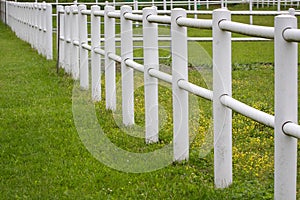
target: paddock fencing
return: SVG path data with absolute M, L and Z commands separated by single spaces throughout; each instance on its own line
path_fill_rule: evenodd
M 1 9 L 1 20 L 9 26 L 15 33 L 19 38 L 31 44 L 32 48 L 37 49 L 38 53 L 44 56 L 48 59 L 53 59 L 52 29 L 53 26 L 52 21 L 52 5 L 45 3 L 20 3 L 8 1 L 0 1 Z
M 107 109 L 115 111 L 117 103 L 116 94 L 116 63 L 121 64 L 122 103 L 122 113 L 123 125 L 134 125 L 134 70 L 144 73 L 145 123 L 145 143 L 155 143 L 159 140 L 158 89 L 158 80 L 162 80 L 172 85 L 173 111 L 173 161 L 189 160 L 189 99 L 188 94 L 190 93 L 213 102 L 214 152 L 214 183 L 217 188 L 227 188 L 232 182 L 232 110 L 274 129 L 275 155 L 274 193 L 275 199 L 296 199 L 297 171 L 297 138 L 300 138 L 300 128 L 298 124 L 298 43 L 300 39 L 300 31 L 297 27 L 297 19 L 294 15 L 294 9 L 286 14 L 282 14 L 275 17 L 274 27 L 252 25 L 231 21 L 232 12 L 224 8 L 213 10 L 212 19 L 196 19 L 187 17 L 187 13 L 184 9 L 176 8 L 171 10 L 170 15 L 160 15 L 156 7 L 148 7 L 143 9 L 142 13 L 133 13 L 132 7 L 125 5 L 118 11 L 112 6 L 105 6 L 102 11 L 98 5 L 93 5 L 90 10 L 84 5 L 73 5 L 69 6 L 57 6 L 58 40 L 58 66 L 63 69 L 75 79 L 79 80 L 81 89 L 86 90 L 91 89 L 91 100 L 96 101 L 101 101 L 101 65 L 104 64 L 105 88 L 105 101 Z M 232 38 L 231 33 L 238 33 L 246 36 L 257 37 L 274 40 L 275 104 L 275 115 L 271 115 L 250 106 L 232 97 L 232 71 L 231 52 Z M 29 42 L 32 46 L 51 58 L 49 50 L 43 46 L 47 40 L 52 41 L 47 33 L 51 29 L 49 17 L 52 13 L 47 9 L 52 7 L 48 4 L 6 2 L 7 10 L 5 16 L 1 16 L 20 38 Z M 188 39 L 187 28 L 212 29 L 213 90 L 201 87 L 188 81 Z M 172 72 L 169 74 L 159 70 L 158 24 L 166 24 L 171 26 L 171 41 Z M 137 21 L 142 26 L 143 52 L 143 64 L 138 63 L 134 58 L 133 51 L 133 27 Z M 120 22 L 120 54 L 116 53 L 116 21 Z M 104 24 L 104 31 L 101 25 L 102 20 Z M 89 37 L 88 31 L 89 27 L 91 32 Z M 91 85 L 89 79 L 91 73 Z

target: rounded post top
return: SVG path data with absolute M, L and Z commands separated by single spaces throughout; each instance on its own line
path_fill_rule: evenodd
M 110 11 L 114 11 L 115 9 L 115 7 L 108 5 L 105 6 L 105 11 L 109 12 Z
M 124 13 L 132 12 L 132 7 L 127 5 L 123 5 L 122 7 L 121 5 L 121 13 L 126 14 Z
M 281 15 L 275 16 L 275 20 L 278 19 L 288 19 L 286 20 L 291 19 L 295 19 L 297 18 L 293 15 L 287 14 L 283 14 Z
M 186 10 L 181 8 L 175 8 L 171 10 L 171 17 L 173 20 L 171 21 L 176 20 L 173 22 L 176 22 L 179 16 L 180 17 L 186 17 Z
M 68 14 L 70 11 L 70 6 L 65 6 L 65 12 Z
M 47 5 L 45 1 L 43 1 L 41 6 L 43 10 L 44 9 L 45 10 L 46 9 L 46 5 Z
M 174 12 L 172 11 L 185 11 L 185 9 L 181 8 L 174 8 L 170 11 Z
M 123 5 L 122 7 L 121 5 L 121 10 L 124 9 L 132 9 L 132 7 L 128 5 Z
M 71 5 L 70 10 L 70 12 L 75 13 L 77 10 L 78 12 L 77 6 L 75 5 Z
M 78 10 L 81 11 L 86 9 L 86 5 L 82 4 L 81 3 L 78 7 Z
M 63 10 L 63 6 L 62 5 L 58 5 L 57 8 L 58 11 Z
M 91 5 L 91 9 L 92 13 L 94 11 L 99 11 L 100 9 L 101 8 L 97 5 L 93 5 L 92 7 Z
M 294 16 L 295 14 L 295 9 L 293 8 L 289 8 L 288 11 L 290 15 Z
M 221 8 L 213 10 L 213 19 L 217 19 L 218 20 L 213 20 L 214 25 L 215 24 L 217 24 L 222 20 L 231 20 L 231 12 L 226 8 Z
M 230 12 L 225 6 L 224 8 L 219 8 L 212 11 L 214 12 Z
M 143 11 L 150 11 L 148 10 L 152 11 L 155 10 L 156 12 L 157 8 L 156 6 L 150 6 L 152 7 L 147 7 L 143 8 Z
M 143 23 L 147 24 L 151 22 L 148 21 L 148 17 L 152 15 L 157 15 L 157 7 L 153 6 L 151 7 L 149 7 L 143 8 Z

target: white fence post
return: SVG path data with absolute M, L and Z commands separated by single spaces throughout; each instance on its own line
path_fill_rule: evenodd
M 92 6 L 91 9 L 91 44 L 92 48 L 91 57 L 91 64 L 92 88 L 92 100 L 95 101 L 100 101 L 101 99 L 101 58 L 99 54 L 95 53 L 95 49 L 100 48 L 101 44 L 100 45 L 101 30 L 100 21 L 100 17 L 94 15 L 94 12 L 99 11 L 100 11 L 100 7 L 98 6 Z
M 296 123 L 297 123 L 297 111 L 298 109 L 297 104 L 298 100 L 297 73 L 297 60 L 298 56 L 297 49 L 298 44 L 293 42 L 287 42 L 283 37 L 283 33 L 285 29 L 297 27 L 297 21 L 296 17 L 289 15 L 283 15 L 275 17 L 275 36 L 274 40 L 275 46 L 275 110 L 275 171 L 275 199 L 290 199 L 288 200 L 296 199 L 296 187 L 297 165 L 297 139 L 289 136 L 285 135 L 282 129 L 285 123 L 290 121 Z
M 139 10 L 138 1 L 136 0 L 134 0 L 133 8 L 136 12 L 137 11 Z M 139 22 L 137 22 L 139 21 L 135 22 L 135 26 L 138 27 L 139 27 Z
M 157 11 L 156 7 L 143 8 L 143 46 L 144 52 L 144 87 L 145 109 L 145 137 L 146 143 L 151 143 L 159 141 L 158 140 L 159 124 L 158 108 L 159 104 L 158 103 L 158 82 L 157 78 L 151 77 L 148 72 L 151 69 L 159 69 L 159 63 L 158 40 L 158 23 L 152 23 L 148 22 L 147 17 L 150 15 L 157 15 Z
M 23 31 L 24 33 L 23 27 L 24 29 L 22 22 L 23 18 L 22 13 L 23 15 L 22 9 L 22 5 L 18 4 L 18 13 L 19 11 L 18 16 L 18 31 L 16 33 L 19 38 L 22 39 Z
M 197 0 L 194 0 L 194 12 L 198 11 L 197 10 Z M 196 15 L 195 13 L 194 18 L 197 19 L 197 14 Z
M 29 23 L 29 19 L 30 13 L 28 12 L 29 10 L 29 3 L 24 3 L 24 25 L 26 29 L 25 38 L 25 40 L 28 44 L 29 42 L 29 37 L 31 29 L 30 28 Z
M 46 4 L 46 12 L 45 10 L 46 16 L 46 55 L 45 55 L 48 60 L 51 59 L 53 59 L 53 45 L 52 40 L 53 42 L 52 31 L 52 27 L 53 29 L 52 22 L 52 5 L 50 4 Z
M 57 27 L 61 30 L 59 31 L 60 35 L 57 36 L 59 41 L 59 67 L 64 68 L 64 57 L 65 45 L 65 41 L 64 43 L 65 38 L 64 35 L 64 19 L 65 15 L 63 13 L 59 13 L 64 9 L 63 6 L 59 5 L 57 7 L 57 15 L 60 15 L 58 25 L 59 23 L 59 27 Z M 64 40 L 63 40 L 59 38 L 64 38 L 64 39 Z
M 79 48 L 75 45 L 75 41 L 79 41 L 79 37 L 78 30 L 79 30 L 78 25 L 78 7 L 75 5 L 71 5 L 70 9 L 71 13 L 70 12 L 71 21 L 70 25 L 71 31 L 70 35 L 71 35 L 71 44 L 70 54 L 71 52 L 70 61 L 70 66 L 72 74 L 72 78 L 75 80 L 78 80 L 79 78 Z
M 11 2 L 10 5 L 9 13 L 8 13 L 10 20 L 10 26 L 13 27 L 15 26 L 15 19 L 12 15 L 11 13 L 14 13 L 16 10 L 15 6 L 15 2 Z M 14 28 L 13 29 L 14 31 Z
M 121 55 L 122 59 L 121 66 L 122 93 L 122 112 L 123 124 L 127 126 L 129 125 L 133 125 L 134 123 L 134 73 L 132 68 L 126 66 L 125 61 L 127 59 L 133 59 L 133 43 L 132 34 L 133 36 L 132 29 L 132 21 L 130 20 L 126 20 L 124 16 L 124 14 L 128 13 L 132 13 L 132 8 L 129 6 L 122 6 L 121 9 Z
M 28 42 L 28 37 L 30 30 L 28 24 L 28 18 L 29 16 L 27 11 L 28 7 L 27 8 L 27 3 L 24 3 L 23 6 L 23 17 L 24 31 L 25 29 L 24 36 L 24 42 L 25 40 L 28 44 L 29 40 Z
M 17 24 L 16 34 L 18 38 L 21 38 L 22 27 L 21 29 L 22 24 L 20 23 L 21 17 L 21 9 L 19 4 L 17 4 L 18 13 L 17 16 L 17 22 L 18 26 Z
M 64 33 L 65 51 L 64 56 L 65 70 L 68 75 L 71 71 L 70 66 L 70 53 L 71 49 L 70 38 L 70 27 L 69 29 L 71 22 L 70 24 L 69 16 L 70 10 L 70 6 L 65 6 L 65 10 L 64 15 L 65 15 L 64 20 Z
M 17 15 L 15 17 L 15 32 L 18 33 L 19 31 L 19 16 L 20 18 L 19 13 L 19 7 L 17 3 L 16 2 L 15 8 L 17 12 Z M 16 35 L 19 37 L 19 34 Z
M 253 17 L 251 13 L 252 13 L 253 7 L 253 0 L 249 0 L 249 12 L 250 10 L 249 22 L 252 26 L 253 23 Z
M 15 17 L 11 14 L 12 13 L 16 12 L 17 10 L 15 3 L 16 2 L 12 2 L 10 7 L 10 14 L 9 14 L 11 21 L 11 27 L 13 27 L 12 30 L 15 31 L 16 21 Z
M 87 38 L 88 40 L 87 31 L 87 16 L 82 14 L 82 10 L 86 10 L 86 5 L 79 5 L 78 8 L 78 18 L 79 38 L 79 48 L 80 56 L 79 54 L 80 60 L 79 58 L 80 70 L 80 74 L 79 72 L 80 78 L 80 88 L 84 90 L 87 90 L 89 87 L 89 77 L 88 58 L 88 50 L 84 49 L 83 46 L 84 44 L 88 44 Z
M 178 80 L 188 80 L 188 76 L 187 37 L 187 28 L 178 25 L 176 20 L 180 17 L 186 17 L 186 13 L 184 9 L 174 9 L 171 13 L 171 28 L 172 64 L 172 82 L 173 116 L 173 137 L 174 157 L 174 161 L 188 160 L 189 156 L 189 143 L 188 108 L 188 92 L 178 87 Z
M 29 23 L 29 19 L 30 13 L 28 12 L 29 8 L 29 3 L 25 3 L 24 5 L 24 9 L 25 25 L 26 29 L 25 38 L 26 42 L 30 43 L 29 42 L 29 37 L 31 29 L 30 28 Z
M 10 7 L 8 15 L 10 20 L 9 19 L 10 23 L 9 22 L 10 26 L 10 28 L 11 26 L 13 31 L 14 27 L 13 29 L 15 21 L 15 20 L 12 15 L 11 13 L 16 11 L 15 7 L 14 2 L 10 2 L 10 6 L 9 9 Z
M 42 19 L 41 4 L 39 3 L 37 3 L 37 49 L 39 54 L 43 53 L 42 52 L 42 40 L 41 35 L 42 35 L 41 33 Z
M 11 6 L 9 2 L 7 1 L 5 1 L 5 8 L 6 8 L 5 12 L 6 10 L 5 14 L 6 24 L 10 26 L 10 18 L 9 14 L 10 10 L 10 6 Z
M 35 42 L 34 44 L 35 48 L 38 52 L 39 54 L 39 12 L 38 3 L 35 3 L 35 8 L 34 8 L 36 16 L 35 19 L 35 38 L 34 42 Z
M 18 12 L 17 17 L 17 26 L 16 33 L 17 37 L 21 38 L 20 37 L 21 29 L 20 25 L 21 26 L 20 22 L 21 16 L 21 11 L 20 6 L 21 5 L 17 4 L 17 8 Z
M 26 29 L 25 18 L 26 20 L 24 3 L 22 3 L 21 6 L 21 22 L 20 20 L 21 25 L 20 28 L 22 29 L 21 32 L 21 36 L 22 40 L 26 40 L 26 31 L 27 31 Z
M 26 40 L 29 44 L 30 42 L 31 27 L 30 25 L 30 17 L 31 13 L 29 12 L 30 6 L 29 8 L 30 3 L 26 3 L 25 11 L 26 21 L 26 25 L 28 32 L 27 30 Z
M 136 0 L 134 0 L 134 4 L 133 7 L 134 5 L 134 10 L 138 10 L 138 1 Z
M 11 12 L 10 16 L 11 15 L 13 29 L 15 32 L 16 28 L 16 24 L 17 22 L 16 17 L 15 15 L 14 17 L 12 13 L 17 12 L 17 9 L 16 4 L 17 3 L 13 2 L 11 8 L 12 14 Z M 36 15 L 36 24 L 37 22 L 37 12 L 35 13 Z M 37 4 L 34 5 L 37 6 Z M 36 6 L 35 9 L 36 11 Z
M 29 45 L 30 44 L 32 44 L 32 38 L 31 40 L 32 36 L 32 30 L 33 32 L 32 23 L 32 19 L 31 21 L 32 15 L 32 9 L 31 11 L 32 7 L 31 8 L 32 4 L 33 3 L 28 3 L 27 6 L 27 18 L 28 16 L 27 20 L 28 24 L 27 24 L 29 29 L 28 38 Z
M 33 32 L 33 42 L 32 47 L 36 49 L 37 49 L 37 26 L 38 28 L 37 23 L 37 15 L 38 17 L 37 8 L 37 3 L 34 3 L 33 6 L 33 29 L 34 29 Z
M 21 5 L 21 21 L 20 21 L 22 30 L 21 34 L 22 40 L 26 40 L 26 30 L 27 32 L 26 28 L 25 19 L 26 19 L 25 12 L 25 7 L 23 2 Z
M 39 4 L 40 20 L 39 34 L 40 42 L 39 40 L 40 46 L 40 54 L 42 55 L 46 55 L 44 54 L 45 50 L 45 44 L 44 40 L 45 36 L 44 38 L 45 35 L 43 30 L 44 30 L 45 19 L 44 12 L 44 4 L 42 3 Z
M 33 49 L 34 45 L 34 39 L 35 41 L 34 34 L 35 29 L 34 24 L 34 16 L 35 18 L 34 11 L 34 4 L 30 4 L 30 10 L 31 14 L 30 19 L 31 30 L 30 39 L 31 46 Z
M 46 31 L 47 25 L 46 26 L 47 21 L 46 4 L 43 0 L 43 3 L 41 3 L 41 39 L 40 43 L 41 41 L 41 45 L 42 49 L 41 47 L 42 52 L 41 54 L 47 58 L 48 44 L 49 41 L 45 40 L 47 39 L 47 29 Z M 52 42 L 52 39 L 49 40 Z M 52 15 L 51 16 L 52 18 Z
M 115 54 L 115 19 L 108 16 L 108 12 L 113 12 L 115 11 L 114 7 L 110 6 L 105 6 L 104 26 L 105 32 L 105 53 L 106 51 L 105 58 L 105 84 L 106 104 L 106 108 L 111 110 L 114 111 L 116 110 L 116 87 L 115 72 L 116 68 L 115 61 L 109 58 L 107 54 L 111 53 Z
M 226 31 L 222 31 L 219 27 L 219 22 L 223 20 L 231 20 L 231 16 L 230 12 L 226 9 L 218 9 L 213 11 L 213 89 L 214 93 L 213 98 L 213 109 L 214 131 L 214 166 L 215 186 L 218 188 L 224 188 L 228 186 L 232 183 L 232 110 L 222 105 L 219 98 L 223 95 L 227 95 L 231 96 L 231 33 Z
M 69 52 L 70 57 L 69 58 L 70 70 L 70 74 L 73 79 L 75 79 L 74 73 L 75 69 L 74 70 L 75 62 L 74 56 L 75 58 L 74 46 L 73 42 L 74 38 L 74 33 L 76 26 L 74 22 L 73 23 L 74 17 L 73 10 L 72 6 L 74 5 L 70 5 L 69 10 L 68 19 L 69 39 L 68 41 L 70 50 L 69 48 L 70 54 Z
M 6 24 L 10 25 L 8 24 L 10 24 L 9 20 L 10 22 L 10 18 L 9 14 L 11 6 L 9 2 L 7 1 L 5 1 L 6 5 L 5 8 L 6 6 L 6 14 L 5 12 L 6 17 L 5 15 L 6 20 Z
M 24 27 L 23 40 L 27 42 L 28 42 L 27 38 L 29 30 L 27 24 L 27 20 L 28 16 L 26 10 L 27 12 L 26 3 L 23 3 L 23 13 L 22 11 L 23 15 L 23 19 L 22 22 Z

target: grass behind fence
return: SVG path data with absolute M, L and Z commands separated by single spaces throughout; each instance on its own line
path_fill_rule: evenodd
M 223 190 L 215 190 L 213 184 L 213 154 L 212 150 L 205 156 L 201 155 L 201 147 L 203 142 L 201 134 L 209 134 L 208 127 L 211 108 L 209 103 L 199 100 L 200 105 L 207 105 L 199 117 L 200 124 L 199 133 L 191 145 L 190 154 L 190 161 L 183 163 L 173 164 L 162 169 L 148 173 L 134 174 L 120 172 L 107 167 L 98 161 L 86 150 L 77 133 L 72 116 L 72 95 L 73 81 L 61 71 L 57 76 L 54 61 L 47 61 L 31 49 L 29 45 L 15 38 L 12 32 L 4 25 L 0 23 L 0 159 L 0 199 L 154 199 L 273 199 L 273 130 L 259 124 L 237 114 L 233 113 L 233 164 L 234 182 L 232 186 Z M 273 45 L 268 46 L 263 43 L 233 43 L 233 56 L 240 55 L 234 58 L 233 85 L 233 96 L 257 108 L 273 114 L 273 97 L 274 81 L 273 66 L 269 62 L 273 63 L 272 53 L 266 52 Z M 167 126 L 161 132 L 163 138 L 159 143 L 152 146 L 144 144 L 143 139 L 139 139 L 128 136 L 117 127 L 111 113 L 104 111 L 106 103 L 102 102 L 96 105 L 99 122 L 107 136 L 116 144 L 127 150 L 135 152 L 145 152 L 162 146 L 170 142 L 172 137 L 171 126 Z M 143 104 L 142 89 L 136 89 L 136 120 L 139 125 L 143 125 Z M 160 102 L 168 109 L 170 93 L 168 88 L 160 87 Z M 191 69 L 189 75 L 192 82 L 199 83 L 201 77 L 196 69 Z M 256 49 L 259 52 L 249 54 L 249 48 Z M 207 49 L 211 48 L 211 43 L 203 43 Z

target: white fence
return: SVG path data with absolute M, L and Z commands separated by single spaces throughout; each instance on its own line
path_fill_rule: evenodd
M 92 6 L 91 10 L 87 10 L 85 5 L 58 6 L 60 25 L 60 32 L 59 41 L 60 45 L 59 64 L 76 79 L 80 78 L 80 86 L 84 89 L 89 89 L 88 52 L 91 52 L 91 80 L 92 100 L 101 101 L 101 73 L 100 69 L 101 63 L 100 57 L 104 56 L 105 73 L 106 109 L 116 110 L 116 94 L 114 93 L 116 85 L 115 74 L 116 63 L 121 63 L 122 85 L 122 106 L 123 124 L 128 125 L 134 124 L 133 84 L 134 80 L 133 71 L 136 70 L 144 73 L 145 109 L 145 133 L 146 143 L 158 142 L 158 107 L 153 108 L 153 105 L 158 105 L 158 78 L 172 84 L 173 100 L 173 120 L 174 126 L 173 133 L 174 161 L 187 160 L 189 155 L 188 94 L 189 92 L 209 100 L 213 101 L 214 135 L 214 151 L 215 185 L 219 188 L 228 187 L 232 182 L 232 110 L 238 112 L 263 124 L 275 128 L 275 199 L 296 199 L 297 138 L 300 137 L 300 128 L 297 124 L 297 53 L 297 43 L 300 39 L 300 30 L 296 29 L 297 19 L 292 15 L 287 14 L 275 17 L 275 27 L 267 27 L 244 24 L 231 21 L 231 12 L 225 9 L 218 9 L 213 12 L 213 20 L 207 20 L 187 18 L 185 9 L 173 9 L 170 16 L 157 15 L 157 9 L 153 7 L 144 8 L 141 15 L 132 13 L 132 8 L 128 6 L 122 6 L 120 11 L 116 11 L 113 6 L 105 6 L 105 10 L 100 10 L 100 6 Z M 275 49 L 275 117 L 251 107 L 231 97 L 231 32 L 243 34 L 250 36 L 274 39 Z M 213 30 L 213 91 L 194 85 L 188 81 L 187 54 L 187 27 L 193 27 Z M 158 24 L 171 24 L 172 70 L 172 75 L 159 71 L 158 44 Z M 132 28 L 135 21 L 142 23 L 143 32 L 144 65 L 135 62 L 133 58 L 133 39 Z M 121 25 L 121 54 L 117 55 L 115 49 L 116 42 L 115 31 L 116 19 L 120 19 Z M 101 32 L 100 23 L 102 16 L 104 20 L 104 48 L 100 46 Z M 91 16 L 91 41 L 90 45 L 87 31 L 87 16 Z
M 37 49 L 39 54 L 43 55 L 48 59 L 53 59 L 52 30 L 52 8 L 51 4 L 41 3 L 21 3 L 6 1 L 1 1 L 1 20 L 7 24 L 16 34 L 19 38 L 31 44 L 32 48 Z
M 121 63 L 122 99 L 122 106 L 123 124 L 128 125 L 134 124 L 134 117 L 133 86 L 134 80 L 133 71 L 136 70 L 144 73 L 145 108 L 145 137 L 147 143 L 157 142 L 159 122 L 158 113 L 158 80 L 164 80 L 172 85 L 173 105 L 173 121 L 174 125 L 173 134 L 174 161 L 188 160 L 189 154 L 189 145 L 188 92 L 197 95 L 213 102 L 214 134 L 214 162 L 215 184 L 217 188 L 226 188 L 232 183 L 232 110 L 275 129 L 275 199 L 296 199 L 297 155 L 297 138 L 300 138 L 300 128 L 298 124 L 298 87 L 297 83 L 298 45 L 300 38 L 300 31 L 297 27 L 297 19 L 293 15 L 287 14 L 275 17 L 275 27 L 266 27 L 239 23 L 231 21 L 231 12 L 225 9 L 218 9 L 213 11 L 213 19 L 209 20 L 188 18 L 184 9 L 173 9 L 170 16 L 158 15 L 155 7 L 144 8 L 142 14 L 133 14 L 131 6 L 123 6 L 118 10 L 111 6 L 105 6 L 105 10 L 100 10 L 100 6 L 92 6 L 90 11 L 85 5 L 73 6 L 58 6 L 58 20 L 60 25 L 58 30 L 59 56 L 58 62 L 61 67 L 75 79 L 79 79 L 81 88 L 89 90 L 89 53 L 91 57 L 91 80 L 92 100 L 101 101 L 101 57 L 104 57 L 106 108 L 112 110 L 116 110 L 116 63 Z M 275 116 L 266 113 L 249 106 L 232 97 L 231 60 L 231 33 L 238 33 L 250 36 L 274 39 L 275 61 Z M 194 85 L 188 81 L 188 54 L 187 31 L 189 27 L 208 29 L 212 29 L 213 47 L 213 91 Z M 43 18 L 33 19 L 33 16 L 40 16 L 44 8 L 38 4 L 24 4 L 8 3 L 7 21 L 20 36 L 32 43 L 34 47 L 39 48 L 44 39 L 37 39 L 38 32 L 47 32 Z M 159 70 L 158 24 L 171 24 L 171 33 L 172 75 Z M 143 29 L 143 39 L 144 61 L 143 65 L 134 61 L 133 54 L 133 22 L 140 22 Z M 120 19 L 121 33 L 121 55 L 116 55 L 116 42 L 115 33 L 116 19 Z M 91 19 L 91 38 L 88 38 L 88 15 Z M 100 20 L 104 17 L 104 31 L 101 29 Z M 105 42 L 103 49 L 100 43 L 101 38 Z M 34 37 L 30 36 L 29 32 L 34 32 Z M 100 37 L 104 32 L 104 38 Z

